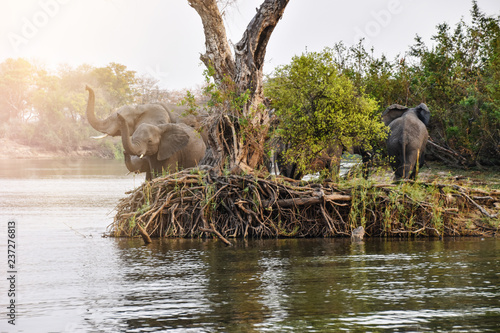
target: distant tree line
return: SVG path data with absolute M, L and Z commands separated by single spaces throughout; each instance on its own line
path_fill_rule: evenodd
M 307 111 L 318 127 L 301 133 L 330 140 L 332 132 L 322 120 L 333 120 L 334 130 L 342 132 L 344 136 L 335 138 L 343 144 L 354 138 L 362 138 L 339 122 L 344 121 L 365 132 L 365 138 L 371 139 L 366 129 L 374 125 L 367 120 L 378 115 L 388 106 L 395 103 L 412 107 L 425 102 L 431 111 L 430 136 L 434 142 L 461 158 L 456 161 L 431 147 L 428 154 L 446 162 L 461 164 L 465 166 L 500 165 L 500 16 L 486 16 L 473 0 L 470 24 L 462 20 L 453 27 L 445 23 L 438 25 L 432 46 L 427 46 L 419 35 L 415 39 L 415 44 L 391 61 L 385 55 L 375 56 L 374 50 L 367 50 L 362 41 L 351 47 L 338 43 L 320 53 L 305 54 L 301 57 L 295 57 L 291 64 L 276 69 L 267 79 L 266 93 L 285 120 L 284 124 L 292 131 L 304 127 L 293 125 L 294 120 L 305 121 L 300 112 Z M 87 99 L 84 84 L 92 85 L 97 92 L 96 109 L 107 113 L 125 104 L 164 101 L 176 102 L 185 97 L 187 91 L 167 91 L 159 88 L 156 79 L 138 75 L 123 65 L 112 63 L 105 67 L 81 66 L 77 68 L 61 67 L 54 73 L 37 64 L 21 59 L 8 59 L 0 64 L 0 137 L 8 137 L 31 145 L 42 144 L 48 147 L 72 149 L 80 145 L 93 133 L 84 116 Z M 352 107 L 359 105 L 362 112 L 357 115 L 354 108 L 344 115 L 333 115 L 344 102 L 343 97 L 336 94 L 335 87 L 349 91 L 354 97 Z M 294 104 L 299 95 L 287 91 L 288 87 L 305 87 L 301 95 L 321 98 L 310 103 Z M 315 145 L 320 141 L 300 136 L 299 142 Z M 311 81 L 316 74 L 316 80 L 316 87 Z M 302 152 L 309 150 L 301 146 Z M 325 82 L 332 83 L 327 88 Z M 333 71 L 327 69 L 332 65 Z
M 88 65 L 82 65 L 76 68 L 61 66 L 57 71 L 50 71 L 38 63 L 19 58 L 6 60 L 0 64 L 0 137 L 6 137 L 20 143 L 57 150 L 72 150 L 87 145 L 97 149 L 105 148 L 119 156 L 120 145 L 105 140 L 100 142 L 90 141 L 89 137 L 96 134 L 86 120 L 85 113 L 88 95 L 84 88 L 87 83 L 97 91 L 96 108 L 100 113 L 100 117 L 125 104 L 146 103 L 161 101 L 178 102 L 185 96 L 186 90 L 177 91 L 163 89 L 158 86 L 158 80 L 150 76 L 140 75 L 121 64 L 111 63 L 104 67 L 95 67 Z
M 428 47 L 418 35 L 415 39 L 415 44 L 406 52 L 390 61 L 385 55 L 378 57 L 374 55 L 374 50 L 366 50 L 362 41 L 357 45 L 349 47 L 339 43 L 318 53 L 307 53 L 293 59 L 291 64 L 277 68 L 267 80 L 267 94 L 284 120 L 280 135 L 299 142 L 317 142 L 322 136 L 331 139 L 337 133 L 336 141 L 346 142 L 347 123 L 340 126 L 338 121 L 328 125 L 316 125 L 315 119 L 337 119 L 342 116 L 346 123 L 357 121 L 354 113 L 346 119 L 341 110 L 343 103 L 335 107 L 335 94 L 324 86 L 324 82 L 331 80 L 332 75 L 339 75 L 351 79 L 358 97 L 371 98 L 378 102 L 376 115 L 380 115 L 386 107 L 395 103 L 410 107 L 426 102 L 431 111 L 430 137 L 434 142 L 453 154 L 445 155 L 442 150 L 430 149 L 430 155 L 443 161 L 464 166 L 500 165 L 500 18 L 487 16 L 482 13 L 474 0 L 471 11 L 471 24 L 462 20 L 453 28 L 445 23 L 437 26 L 437 33 L 432 37 L 433 47 Z M 297 122 L 305 121 L 309 126 L 290 127 L 290 118 Z M 370 114 L 358 106 L 358 118 Z M 319 136 L 315 134 L 306 139 L 307 133 L 323 133 Z M 327 136 L 323 134 L 326 127 Z M 326 96 L 330 102 L 325 102 Z

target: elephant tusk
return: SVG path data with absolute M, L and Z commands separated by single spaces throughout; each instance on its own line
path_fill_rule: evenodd
M 141 154 L 140 156 L 141 160 L 144 156 L 144 154 Z
M 104 138 L 108 136 L 108 134 L 102 134 L 104 135 L 97 136 L 93 136 L 90 138 L 95 139 L 100 139 Z

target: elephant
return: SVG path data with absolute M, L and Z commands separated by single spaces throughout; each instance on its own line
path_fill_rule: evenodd
M 340 171 L 340 161 L 344 151 L 348 151 L 353 154 L 359 154 L 362 158 L 362 162 L 363 177 L 367 179 L 369 175 L 368 170 L 373 163 L 373 159 L 374 153 L 373 149 L 369 150 L 364 148 L 364 145 L 361 144 L 349 147 L 345 147 L 342 143 L 332 143 L 329 147 L 320 152 L 316 158 L 311 163 L 311 170 L 316 172 L 325 169 L 332 171 L 336 169 Z M 302 179 L 304 173 L 299 171 L 297 164 L 288 162 L 285 159 L 286 150 L 292 149 L 292 145 L 279 137 L 275 137 L 270 140 L 270 144 L 272 152 L 271 156 L 267 158 L 265 162 L 269 172 L 275 171 L 286 177 L 297 180 Z M 275 128 L 278 127 L 280 121 L 276 114 L 274 109 L 269 110 L 270 125 Z
M 193 114 L 183 115 L 182 116 L 178 118 L 178 122 L 181 122 L 191 127 L 197 131 L 203 140 L 206 146 L 207 145 L 208 147 L 208 133 L 204 123 L 208 115 L 205 112 L 204 114 L 200 114 L 194 115 Z M 178 107 L 173 110 L 179 110 L 179 108 Z
M 396 104 L 390 106 L 382 113 L 382 119 L 385 125 L 389 127 L 390 131 L 387 141 L 387 151 L 391 165 L 395 172 L 395 179 L 415 179 L 419 168 L 423 166 L 424 162 L 424 155 L 429 135 L 426 126 L 428 126 L 430 119 L 430 112 L 427 106 L 423 102 L 414 108 L 409 108 Z
M 180 169 L 195 167 L 204 156 L 206 150 L 206 146 L 200 135 L 191 127 L 183 123 L 175 123 L 155 125 L 144 123 L 140 124 L 130 137 L 129 129 L 126 120 L 119 112 L 117 115 L 119 121 L 123 147 L 127 155 L 135 155 L 130 161 L 129 165 L 139 171 L 146 169 L 146 180 L 151 180 L 154 174 L 159 174 L 164 171 L 170 172 Z M 147 161 L 147 164 L 138 162 L 136 156 Z
M 117 136 L 121 135 L 120 128 L 120 124 L 118 118 L 119 113 L 125 120 L 131 133 L 133 133 L 139 125 L 144 123 L 148 124 L 159 125 L 171 123 L 177 123 L 179 119 L 177 115 L 173 114 L 165 104 L 159 103 L 145 104 L 134 106 L 127 105 L 122 107 L 105 119 L 98 119 L 95 114 L 95 95 L 93 89 L 86 85 L 86 89 L 89 93 L 89 97 L 86 112 L 88 121 L 93 128 L 107 136 Z
M 369 175 L 369 170 L 373 165 L 373 160 L 376 153 L 374 148 L 367 149 L 364 144 L 354 145 L 349 147 L 339 144 L 332 144 L 327 148 L 320 152 L 316 158 L 312 160 L 310 169 L 315 172 L 326 169 L 332 171 L 336 169 L 339 170 L 341 158 L 344 152 L 360 155 L 362 159 L 361 168 L 363 177 L 367 179 Z M 271 144 L 273 148 L 271 159 L 265 161 L 269 171 L 273 170 L 278 171 L 283 176 L 297 180 L 302 179 L 303 173 L 299 171 L 296 163 L 290 163 L 285 160 L 285 154 L 288 149 L 292 149 L 291 144 L 285 143 L 279 138 L 273 138 Z
M 96 117 L 95 112 L 95 95 L 93 89 L 86 85 L 86 88 L 89 92 L 89 97 L 86 114 L 89 122 L 93 128 L 105 134 L 96 138 L 101 138 L 107 136 L 120 136 L 121 134 L 117 114 L 120 113 L 125 119 L 129 127 L 129 132 L 133 133 L 138 126 L 142 123 L 146 123 L 156 125 L 171 123 L 185 123 L 198 131 L 207 145 L 208 135 L 202 123 L 204 118 L 206 118 L 206 109 L 203 105 L 201 106 L 202 114 L 196 116 L 192 114 L 184 115 L 189 107 L 168 103 L 154 103 L 131 106 L 127 105 L 122 107 L 116 112 L 105 119 L 101 120 Z
M 283 142 L 279 139 L 273 139 L 274 142 L 272 143 L 273 149 L 271 153 L 271 156 L 266 162 L 267 167 L 270 172 L 274 171 L 279 174 L 292 179 L 301 179 L 303 175 L 302 172 L 299 172 L 297 164 L 288 162 L 285 159 L 285 154 L 287 150 L 291 148 L 289 144 Z
M 300 180 L 304 175 L 302 171 L 300 171 L 296 163 L 290 163 L 285 160 L 285 154 L 288 149 L 291 149 L 291 144 L 282 142 L 280 139 L 274 139 L 274 145 L 273 154 L 270 161 L 267 161 L 268 169 L 269 171 L 273 168 L 278 171 L 282 175 L 291 179 Z M 312 160 L 310 168 L 314 173 L 324 169 L 333 170 L 339 167 L 342 154 L 342 146 L 334 144 L 319 153 L 317 157 Z

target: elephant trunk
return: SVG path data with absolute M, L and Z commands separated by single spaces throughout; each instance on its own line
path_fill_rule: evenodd
M 100 132 L 108 134 L 106 121 L 98 119 L 95 114 L 95 94 L 93 90 L 93 89 L 88 86 L 86 86 L 86 90 L 89 92 L 89 96 L 86 113 L 88 121 L 93 128 Z
M 119 121 L 123 147 L 126 153 L 130 155 L 143 155 L 140 151 L 139 146 L 134 144 L 131 140 L 129 131 L 128 126 L 124 118 L 119 114 L 118 115 Z
M 137 166 L 133 164 L 131 160 L 131 156 L 125 152 L 124 154 L 124 158 L 125 164 L 129 172 L 137 172 L 138 170 Z
M 129 172 L 141 173 L 142 172 L 148 172 L 150 168 L 149 163 L 146 159 L 140 159 L 139 157 L 130 155 L 125 152 L 124 151 L 124 156 L 125 164 Z

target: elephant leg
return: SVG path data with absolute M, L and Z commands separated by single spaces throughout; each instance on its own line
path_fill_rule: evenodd
M 414 165 L 410 178 L 411 179 L 415 180 L 418 173 L 424 164 L 425 163 L 424 156 L 423 152 L 421 152 L 417 151 Z
M 146 181 L 151 181 L 154 177 L 154 172 L 155 174 L 153 162 L 151 157 L 149 157 L 148 160 L 149 169 L 146 172 Z
M 405 177 L 411 179 L 415 179 L 418 172 L 419 164 L 419 159 L 420 151 L 411 149 L 410 150 L 409 154 L 407 154 L 405 166 Z
M 398 180 L 402 178 L 405 178 L 405 166 L 404 164 L 400 164 L 395 170 L 395 180 Z
M 399 178 L 407 179 L 411 178 L 412 175 L 414 170 L 414 163 L 409 163 L 407 159 L 406 163 L 402 163 L 395 171 L 396 179 L 401 179 Z

